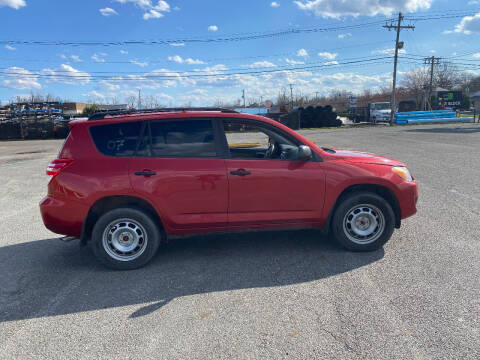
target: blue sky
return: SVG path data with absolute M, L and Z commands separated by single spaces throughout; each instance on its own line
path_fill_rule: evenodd
M 215 101 L 232 102 L 238 100 L 244 88 L 248 99 L 273 99 L 292 82 L 296 94 L 312 95 L 344 90 L 358 92 L 365 88 L 374 89 L 391 84 L 392 61 L 389 57 L 394 46 L 394 33 L 382 28 L 384 20 L 395 16 L 398 10 L 419 20 L 404 22 L 416 25 L 415 31 L 402 31 L 401 38 L 406 44 L 399 64 L 400 78 L 405 71 L 422 66 L 422 56 L 439 56 L 464 65 L 480 60 L 480 0 L 358 0 L 341 2 L 337 0 L 266 1 L 262 0 L 225 1 L 151 0 L 0 0 L 0 16 L 2 27 L 0 38 L 0 99 L 3 105 L 16 96 L 34 93 L 49 93 L 73 101 L 122 102 L 141 88 L 142 97 L 150 97 L 162 105 L 212 105 Z M 307 32 L 240 41 L 192 42 L 195 38 L 205 40 L 276 32 L 291 29 L 313 29 L 333 28 L 329 32 Z M 158 39 L 179 40 L 170 44 L 105 44 L 130 40 L 150 41 Z M 60 44 L 39 45 L 38 41 L 60 42 Z M 95 41 L 101 45 L 83 44 Z

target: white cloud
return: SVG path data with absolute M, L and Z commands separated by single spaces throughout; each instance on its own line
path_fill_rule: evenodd
M 335 61 L 330 61 L 323 63 L 323 65 L 330 66 L 334 65 L 338 65 L 339 63 L 340 62 L 333 60 Z
M 472 16 L 467 16 L 463 18 L 459 24 L 455 26 L 454 32 L 469 35 L 473 33 L 480 33 L 480 12 Z M 443 33 L 451 33 L 451 31 L 446 31 Z
M 83 60 L 77 55 L 72 55 L 70 56 L 73 61 L 76 62 L 83 62 Z
M 158 11 L 161 11 L 166 12 L 170 11 L 170 5 L 165 1 L 158 1 L 157 5 L 153 7 Z
M 215 25 L 211 25 L 208 27 L 208 31 L 210 31 L 214 32 L 218 31 L 218 27 Z
M 5 47 L 7 50 L 14 51 L 16 50 L 16 48 L 10 45 L 5 45 Z
M 172 87 L 178 85 L 183 79 L 180 73 L 166 69 L 157 69 L 159 70 L 154 70 L 143 75 L 126 75 L 126 86 L 138 88 L 155 89 L 161 87 Z
M 91 75 L 85 72 L 75 69 L 71 65 L 62 64 L 60 69 L 56 70 L 50 69 L 44 69 L 41 71 L 42 75 L 48 76 L 45 82 L 56 82 L 74 85 L 82 85 L 90 82 Z
M 25 0 L 0 0 L 0 7 L 7 6 L 17 10 L 27 5 Z
M 271 2 L 270 6 L 276 8 L 280 7 L 280 4 L 278 2 L 274 1 L 272 2 Z
M 480 57 L 480 52 L 478 53 L 476 53 L 472 55 L 473 57 L 479 59 Z
M 297 52 L 297 56 L 302 57 L 307 57 L 308 55 L 308 54 L 307 50 L 306 50 L 302 48 L 303 49 L 299 49 Z
M 345 37 L 350 37 L 353 35 L 350 33 L 345 33 L 343 34 L 339 34 L 338 37 L 340 39 L 347 38 Z
M 303 61 L 298 61 L 291 59 L 286 58 L 285 61 L 286 62 L 291 65 L 296 65 L 305 64 L 305 62 Z
M 136 5 L 141 8 L 147 8 L 152 7 L 152 3 L 151 0 L 114 0 L 114 2 L 122 3 L 123 4 L 128 3 L 132 3 Z
M 320 52 L 319 51 L 318 56 L 326 59 L 332 60 L 336 58 L 338 54 L 336 53 L 324 52 Z
M 110 91 L 116 91 L 120 89 L 122 87 L 117 83 L 105 80 L 101 80 L 99 84 L 99 87 Z
M 67 56 L 63 54 L 58 55 L 62 58 L 62 59 L 67 60 Z
M 176 56 L 169 56 L 167 60 L 181 64 L 187 64 L 191 65 L 200 64 L 204 64 L 204 62 L 202 60 L 189 58 L 184 59 L 180 56 L 178 55 L 174 55 Z
M 164 16 L 161 12 L 160 12 L 156 10 L 152 9 L 145 13 L 144 12 L 143 19 L 146 20 L 151 19 L 160 18 Z
M 145 67 L 148 66 L 148 62 L 142 62 L 135 60 L 131 60 L 130 63 L 137 65 L 141 67 Z
M 370 53 L 374 54 L 393 55 L 394 55 L 395 51 L 395 48 L 388 48 L 386 49 L 375 50 Z M 398 52 L 398 54 L 406 54 L 406 50 L 404 49 L 399 49 Z
M 170 43 L 170 46 L 179 47 L 184 47 L 185 45 L 185 43 Z
M 120 50 L 120 53 L 124 55 L 128 54 L 128 51 L 124 50 Z
M 346 16 L 371 16 L 382 15 L 389 16 L 398 11 L 409 12 L 415 12 L 421 10 L 428 10 L 434 0 L 364 0 L 350 1 L 328 0 L 303 0 L 301 1 L 294 1 L 298 8 L 305 11 L 314 13 L 317 16 L 328 18 L 338 18 Z
M 92 99 L 92 98 L 98 100 L 103 100 L 107 97 L 105 95 L 97 91 L 93 90 L 87 93 L 81 95 L 83 96 Z
M 258 61 L 253 63 L 248 67 L 253 68 L 264 68 L 271 67 L 275 67 L 277 66 L 273 63 L 268 61 Z
M 23 68 L 17 67 L 11 67 L 3 71 L 8 78 L 1 83 L 3 87 L 20 90 L 29 89 L 39 89 L 42 87 L 38 80 L 38 76 Z
M 138 7 L 145 11 L 143 15 L 143 19 L 146 20 L 160 18 L 164 16 L 164 12 L 170 12 L 170 6 L 167 2 L 162 0 L 155 2 L 151 0 L 113 0 L 116 2 L 124 4 L 129 3 L 133 3 Z
M 105 62 L 104 56 L 105 58 L 106 54 L 102 53 L 97 54 L 98 53 L 93 54 L 90 58 L 96 62 L 101 63 Z
M 203 64 L 205 63 L 201 60 L 197 59 L 187 58 L 186 60 L 185 58 L 185 63 L 189 64 L 190 65 L 199 64 Z
M 118 14 L 114 9 L 107 7 L 105 8 L 99 9 L 99 11 L 103 16 L 108 17 L 114 15 L 118 15 Z

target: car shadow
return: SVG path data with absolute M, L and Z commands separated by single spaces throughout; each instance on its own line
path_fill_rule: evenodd
M 474 127 L 467 127 L 445 128 L 432 128 L 414 129 L 402 130 L 405 132 L 431 133 L 442 133 L 449 134 L 453 133 L 462 134 L 475 133 L 480 132 L 480 126 L 476 126 Z
M 319 280 L 340 274 L 372 263 L 384 257 L 383 249 L 367 253 L 354 253 L 346 251 L 339 247 L 329 238 L 322 237 L 318 231 L 305 230 L 303 231 L 261 232 L 256 233 L 200 236 L 176 240 L 164 246 L 150 264 L 141 269 L 129 271 L 113 271 L 105 268 L 98 263 L 88 247 L 79 248 L 76 242 L 65 244 L 56 239 L 47 239 L 7 246 L 0 248 L 0 322 L 19 320 L 76 313 L 132 305 L 138 306 L 128 317 L 135 318 L 149 314 L 161 308 L 174 299 L 190 295 L 244 289 L 285 286 Z

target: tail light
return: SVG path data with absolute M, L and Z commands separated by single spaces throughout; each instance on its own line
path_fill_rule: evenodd
M 51 162 L 48 166 L 46 172 L 47 175 L 54 176 L 58 174 L 64 169 L 73 163 L 73 159 L 69 159 L 64 158 L 60 159 L 56 159 Z

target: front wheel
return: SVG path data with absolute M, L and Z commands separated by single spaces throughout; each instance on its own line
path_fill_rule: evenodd
M 103 264 L 110 268 L 118 270 L 126 270 L 135 269 L 143 266 L 150 261 L 155 254 L 160 244 L 160 233 L 154 221 L 143 211 L 131 208 L 119 208 L 110 211 L 101 216 L 96 223 L 92 232 L 92 248 L 95 255 Z
M 343 199 L 335 211 L 332 221 L 332 231 L 335 238 L 343 247 L 353 251 L 371 251 L 379 249 L 389 240 L 393 233 L 395 225 L 395 215 L 389 203 L 383 198 L 373 193 L 365 192 L 352 194 Z

